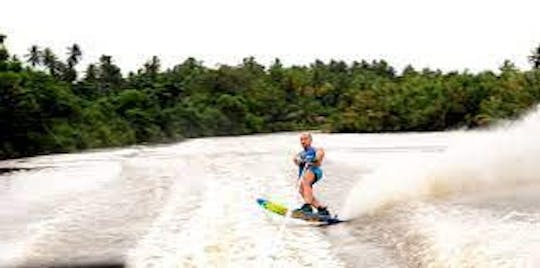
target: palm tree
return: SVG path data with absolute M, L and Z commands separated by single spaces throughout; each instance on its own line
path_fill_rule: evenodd
M 51 75 L 55 75 L 55 71 L 57 63 L 57 58 L 54 54 L 50 48 L 46 48 L 43 50 L 42 57 L 42 62 L 47 68 L 48 66 Z
M 73 67 L 79 62 L 82 56 L 82 52 L 78 44 L 74 44 L 70 47 L 68 47 L 68 59 L 67 61 L 68 67 L 72 68 Z
M 29 54 L 25 55 L 26 59 L 27 57 L 27 62 L 31 64 L 34 67 L 41 64 L 41 51 L 40 51 L 38 46 L 37 45 L 33 45 L 29 50 Z

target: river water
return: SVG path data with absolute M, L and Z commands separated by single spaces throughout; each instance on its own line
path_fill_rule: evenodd
M 269 214 L 256 205 L 255 198 L 262 197 L 291 206 L 302 204 L 295 190 L 295 170 L 290 157 L 300 149 L 298 132 L 235 137 L 193 139 L 181 143 L 157 146 L 140 146 L 75 154 L 62 154 L 4 161 L 0 162 L 0 168 L 21 168 L 0 176 L 0 267 L 49 265 L 53 266 L 114 264 L 132 267 L 540 267 L 540 261 L 540 141 L 540 114 L 532 113 L 521 121 L 490 130 L 395 134 L 332 134 L 314 133 L 314 145 L 325 148 L 324 179 L 315 186 L 316 195 L 335 213 L 352 221 L 333 226 L 319 227 Z

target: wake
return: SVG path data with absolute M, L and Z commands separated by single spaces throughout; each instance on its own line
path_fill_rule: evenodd
M 537 159 L 540 159 L 540 143 L 538 139 L 540 135 L 540 111 L 536 110 L 519 120 L 504 123 L 490 129 L 475 131 L 459 131 L 451 132 L 451 142 L 445 152 L 428 160 L 417 158 L 402 159 L 399 163 L 389 163 L 363 179 L 352 188 L 346 200 L 342 215 L 346 218 L 354 218 L 366 213 L 375 213 L 380 210 L 401 202 L 425 198 L 442 198 L 460 194 L 485 193 L 505 189 L 513 189 L 527 185 L 535 185 L 540 183 L 540 166 Z

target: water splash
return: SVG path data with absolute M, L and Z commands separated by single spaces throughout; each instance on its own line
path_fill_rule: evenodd
M 446 151 L 429 159 L 412 157 L 388 164 L 361 180 L 349 193 L 342 215 L 348 218 L 353 218 L 366 213 L 375 213 L 380 210 L 399 203 L 428 197 L 438 198 L 461 194 L 479 193 L 519 187 L 525 185 L 540 183 L 540 166 L 537 161 L 540 157 L 540 143 L 538 139 L 540 135 L 540 112 L 536 110 L 520 120 L 500 125 L 491 129 L 478 131 L 457 131 L 450 133 L 451 142 Z

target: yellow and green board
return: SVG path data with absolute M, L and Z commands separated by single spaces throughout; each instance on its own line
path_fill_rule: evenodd
M 319 222 L 329 224 L 334 224 L 339 223 L 344 221 L 338 219 L 336 215 L 335 217 L 329 216 L 319 215 L 315 213 L 311 213 L 298 211 L 294 211 L 291 215 L 292 218 L 300 219 L 311 222 Z M 263 208 L 273 213 L 283 216 L 287 215 L 288 209 L 286 206 L 261 198 L 257 198 L 257 203 Z

